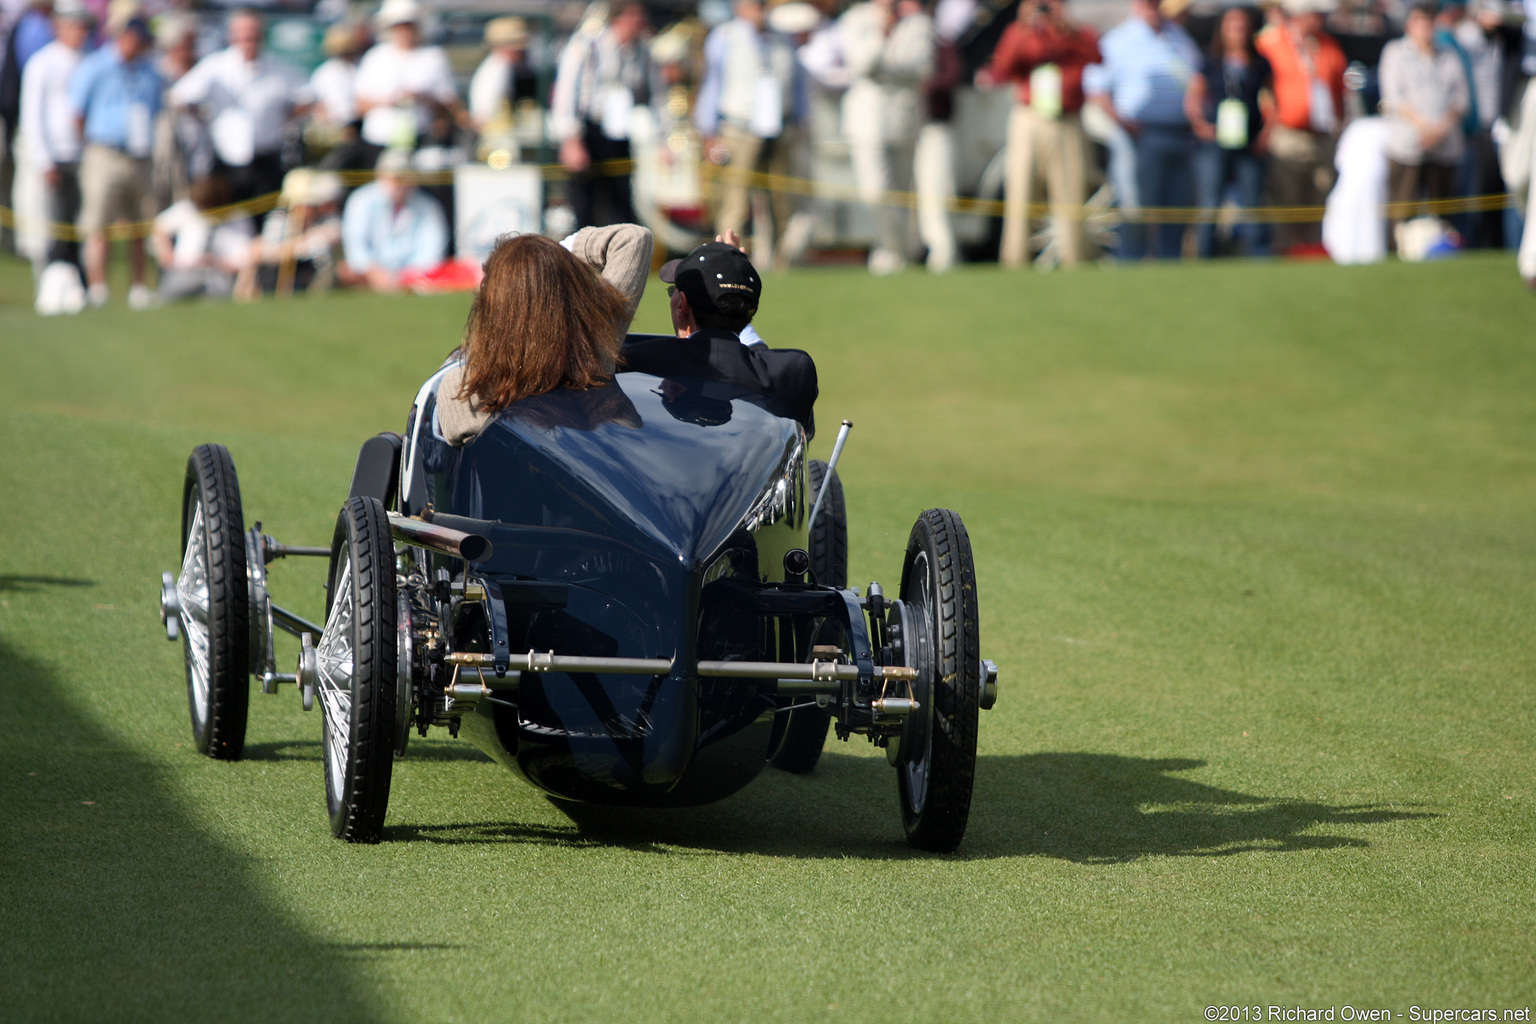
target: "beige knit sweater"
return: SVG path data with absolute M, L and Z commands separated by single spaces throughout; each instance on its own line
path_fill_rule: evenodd
M 640 302 L 651 269 L 654 241 L 650 230 L 636 224 L 620 224 L 606 227 L 585 228 L 561 242 L 573 254 L 598 270 L 603 279 L 623 293 L 628 301 L 628 310 L 618 332 L 620 340 L 626 334 Z M 476 395 L 462 400 L 458 395 L 464 378 L 461 364 L 452 368 L 443 375 L 438 388 L 437 417 L 443 434 L 450 444 L 460 446 L 474 438 L 496 416 L 481 409 Z

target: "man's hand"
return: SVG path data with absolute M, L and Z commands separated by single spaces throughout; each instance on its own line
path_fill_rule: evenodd
M 708 160 L 717 166 L 725 166 L 730 161 L 730 149 L 724 142 L 717 137 L 711 137 L 704 143 L 704 152 Z
M 50 189 L 57 189 L 60 185 L 63 177 L 57 167 L 51 167 L 43 172 L 43 179 L 46 185 Z
M 716 236 L 715 241 L 732 246 L 740 250 L 744 251 L 744 247 L 741 238 L 737 232 L 733 230 L 728 230 L 722 234 Z
M 580 138 L 573 136 L 561 142 L 559 157 L 561 164 L 570 172 L 579 174 L 585 172 L 590 166 L 590 156 L 584 144 Z

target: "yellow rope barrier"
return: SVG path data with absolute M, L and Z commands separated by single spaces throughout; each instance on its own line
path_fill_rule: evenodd
M 1199 207 L 1115 209 L 1113 214 L 1122 222 L 1149 224 L 1209 224 L 1230 220 L 1247 223 L 1315 223 L 1323 219 L 1323 206 L 1283 206 L 1231 210 Z M 742 171 L 706 163 L 701 168 L 703 183 L 713 191 L 721 183 L 745 184 L 749 187 L 774 193 L 847 202 L 864 202 L 863 194 L 855 187 L 784 175 Z M 1438 215 L 1502 210 L 1512 198 L 1507 192 L 1423 202 L 1388 203 L 1381 208 L 1389 219 L 1426 212 Z M 215 221 L 267 213 L 279 204 L 281 193 L 270 193 L 242 202 L 204 211 Z M 1003 200 L 968 197 L 948 197 L 945 205 L 950 212 L 1004 217 L 1010 205 Z M 148 237 L 152 228 L 151 220 L 114 225 L 106 231 L 112 240 Z M 919 197 L 911 191 L 886 191 L 880 196 L 879 205 L 916 209 Z M 633 172 L 634 160 L 612 160 L 593 165 L 592 174 L 611 177 Z M 453 182 L 453 170 L 411 173 L 412 180 L 423 185 L 445 185 Z M 374 171 L 336 171 L 344 185 L 351 187 L 367 183 L 375 177 Z M 73 224 L 49 223 L 49 238 L 71 241 L 81 238 Z M 546 181 L 568 178 L 570 173 L 560 164 L 533 165 Z M 1028 217 L 1043 218 L 1059 212 L 1051 204 L 1035 202 L 1026 205 Z M 0 205 L 0 226 L 14 229 L 17 219 L 13 209 Z M 1070 214 L 1079 220 L 1108 213 L 1105 209 L 1083 206 Z

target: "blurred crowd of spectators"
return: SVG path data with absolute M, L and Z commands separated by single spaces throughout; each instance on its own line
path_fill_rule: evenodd
M 221 46 L 199 53 L 199 18 L 178 6 L 147 11 L 142 0 L 34 0 L 5 20 L 0 93 L 20 245 L 39 270 L 39 308 L 52 313 L 108 302 L 108 232 L 116 223 L 153 223 L 148 239 L 129 231 L 130 304 L 341 284 L 392 291 L 441 270 L 453 249 L 451 190 L 418 188 L 419 174 L 496 154 L 506 162 L 549 159 L 563 166 L 564 228 L 637 220 L 631 176 L 638 111 L 649 117 L 663 167 L 706 166 L 708 234 L 771 224 L 757 262 L 782 266 L 803 257 L 824 208 L 802 185 L 813 173 L 814 103 L 833 106 L 857 197 L 866 205 L 869 270 L 887 274 L 922 256 L 938 272 L 960 258 L 950 214 L 956 192 L 956 90 L 1007 90 L 1012 103 L 1006 126 L 1000 259 L 1011 266 L 1031 262 L 1044 246 L 1063 265 L 1110 253 L 1122 259 L 1326 252 L 1344 262 L 1381 258 L 1403 234 L 1395 229 L 1415 201 L 1524 192 L 1536 143 L 1536 103 L 1523 97 L 1536 65 L 1536 0 L 1469 0 L 1388 9 L 1382 0 L 1264 0 L 1260 7 L 1225 6 L 1204 22 L 1205 46 L 1188 29 L 1191 0 L 1129 0 L 1129 17 L 1101 34 L 1075 18 L 1069 0 L 1025 0 L 1013 7 L 974 0 L 736 1 L 710 25 L 690 15 L 668 26 L 636 0 L 595 5 L 556 39 L 509 15 L 485 23 L 483 58 L 462 95 L 446 52 L 426 39 L 431 13 L 415 0 L 388 0 L 362 18 L 341 11 L 324 33 L 325 60 L 308 75 L 267 50 L 264 15 L 247 8 L 226 15 Z M 1515 246 L 1519 220 L 1500 204 L 1454 218 L 1464 245 Z M 1001 10 L 1008 22 L 980 61 L 961 46 Z M 1094 225 L 1093 194 L 1111 197 L 1124 222 L 1112 237 Z M 275 193 L 281 202 L 261 219 L 223 210 Z M 1328 214 L 1247 218 L 1256 207 L 1323 208 Z M 1521 273 L 1536 279 L 1536 246 L 1530 238 Z M 150 291 L 146 249 L 159 265 L 157 290 Z M 1226 210 L 1220 218 L 1190 216 L 1191 210 Z

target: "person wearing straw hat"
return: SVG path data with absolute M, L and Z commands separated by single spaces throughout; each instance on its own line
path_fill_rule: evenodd
M 469 114 L 477 130 L 483 133 L 488 125 L 500 118 L 510 125 L 513 111 L 519 101 L 537 99 L 537 77 L 528 60 L 528 49 L 531 39 L 526 21 L 520 17 L 506 16 L 487 21 L 484 32 L 484 40 L 490 51 L 475 71 L 469 86 Z
M 382 38 L 361 60 L 356 77 L 356 95 L 359 112 L 363 115 L 362 138 L 369 145 L 382 148 L 415 149 L 419 138 L 429 133 L 435 117 L 442 111 L 461 123 L 464 119 L 448 58 L 441 47 L 421 45 L 423 12 L 416 0 L 385 0 L 375 19 L 375 28 Z
M 356 82 L 359 63 L 368 46 L 367 26 L 359 22 L 341 22 L 330 26 L 325 32 L 322 45 L 328 58 L 315 69 L 310 78 L 310 89 L 316 99 L 312 114 L 316 123 L 324 125 L 339 138 L 344 138 L 349 130 L 355 133 L 360 121 L 356 95 Z

